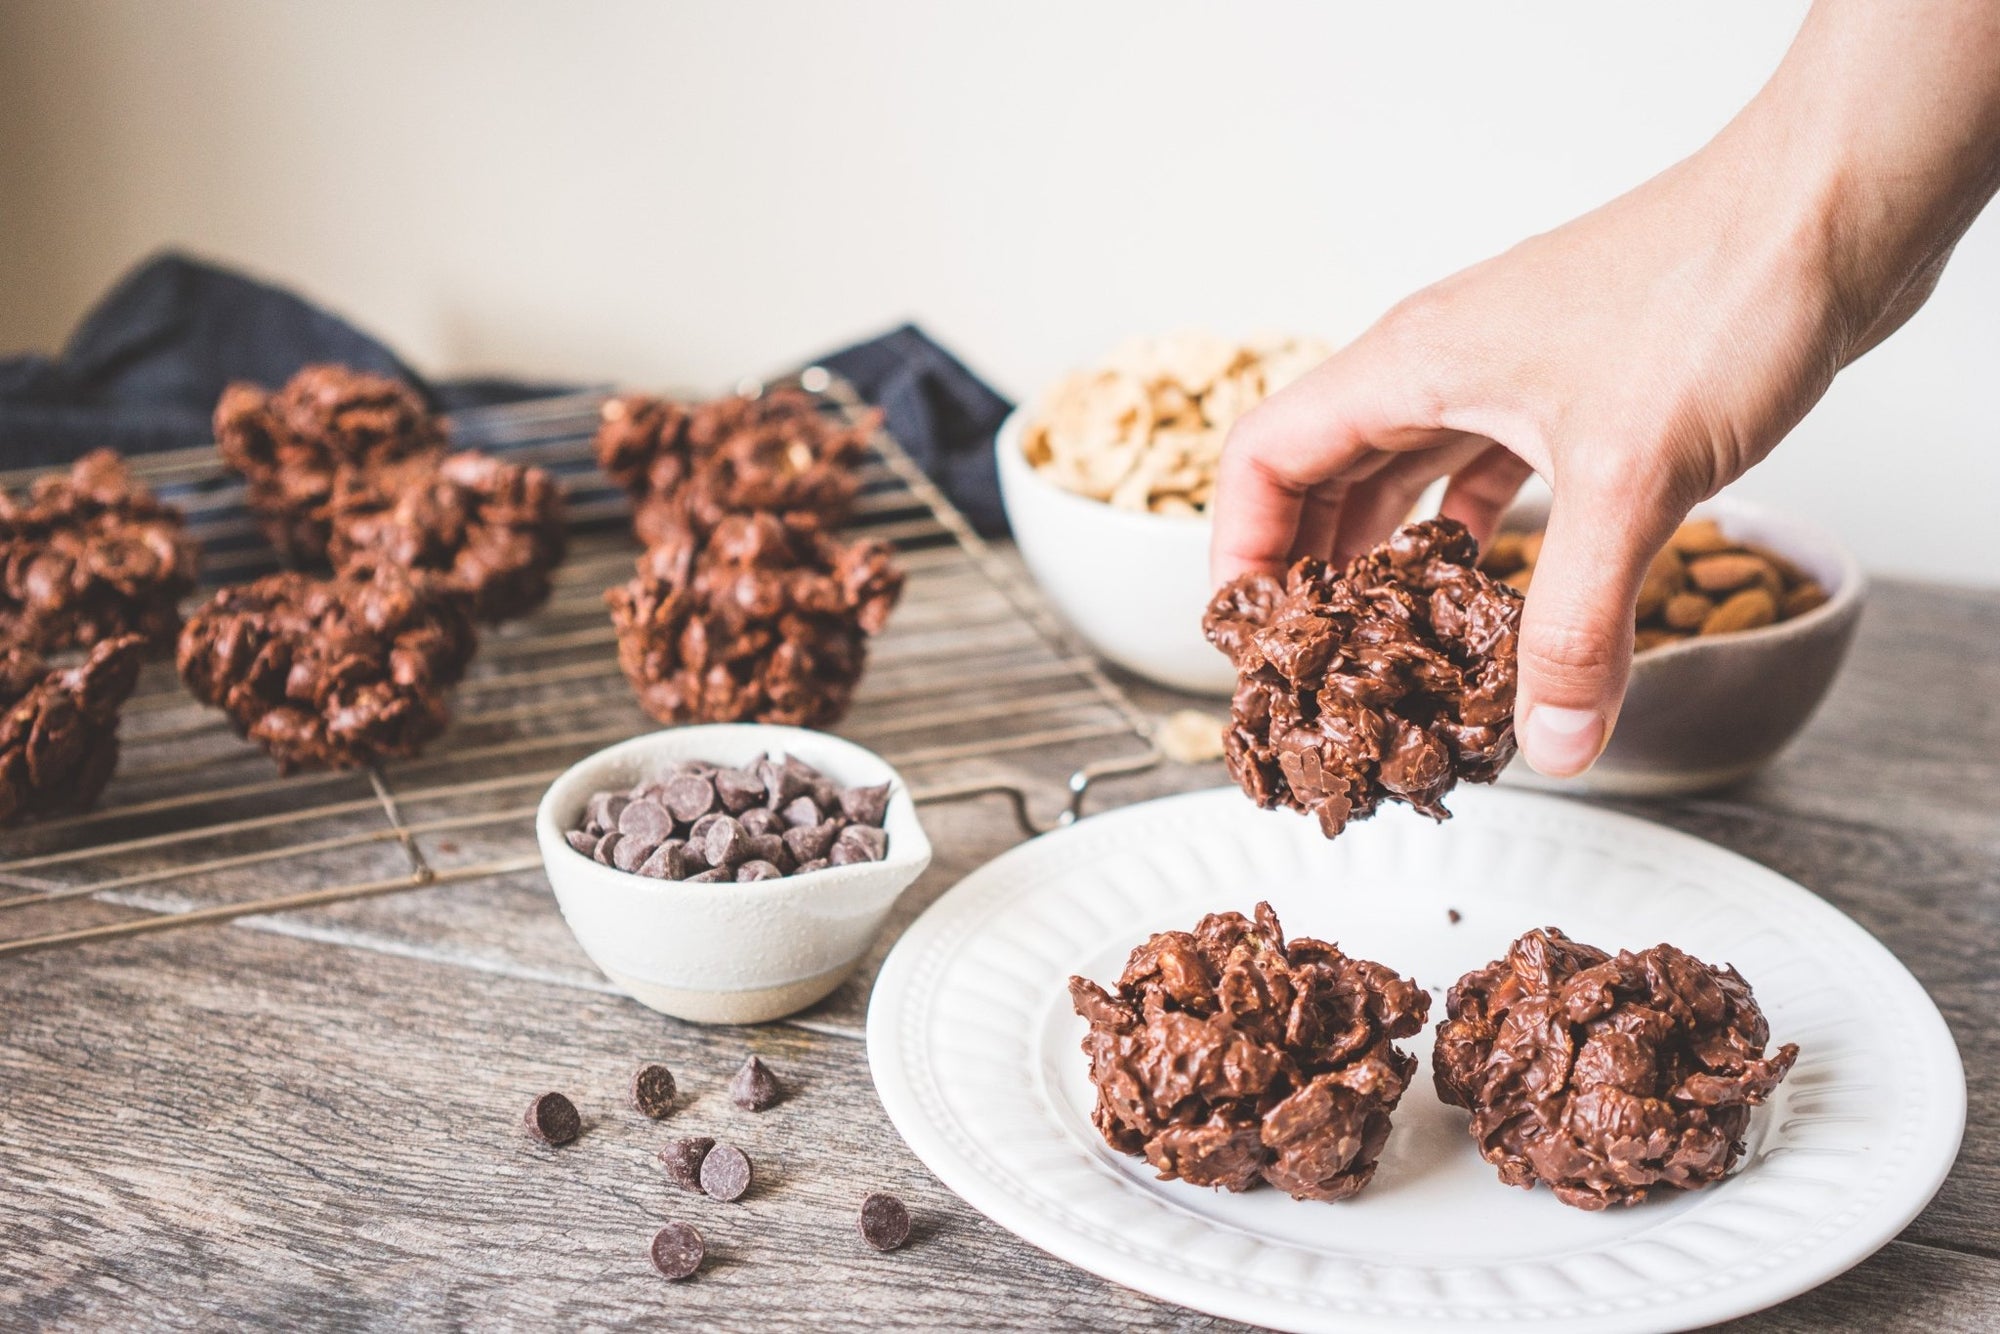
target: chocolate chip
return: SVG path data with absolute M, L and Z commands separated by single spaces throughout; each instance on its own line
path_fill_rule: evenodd
M 626 872 L 637 872 L 659 846 L 655 841 L 623 834 L 613 849 L 611 864 Z
M 688 873 L 684 851 L 685 845 L 679 840 L 668 840 L 659 845 L 637 870 L 637 874 L 651 878 L 670 880 L 679 880 Z
M 669 1068 L 662 1064 L 652 1063 L 643 1066 L 635 1073 L 632 1084 L 631 1095 L 634 1107 L 645 1116 L 655 1120 L 663 1118 L 672 1110 L 676 1094 L 675 1080 Z
M 659 1151 L 658 1157 L 673 1181 L 685 1190 L 698 1193 L 702 1190 L 700 1175 L 703 1162 L 715 1143 L 711 1137 L 689 1137 L 675 1140 Z
M 747 834 L 745 841 L 745 861 L 758 860 L 769 862 L 781 869 L 793 861 L 781 836 L 775 833 Z
M 740 813 L 759 805 L 766 797 L 764 784 L 755 774 L 737 769 L 725 768 L 718 771 L 714 779 L 716 793 L 724 809 L 732 813 Z
M 1449 922 L 1454 925 L 1459 924 L 1462 920 L 1462 915 L 1460 911 L 1455 908 L 1448 908 L 1447 913 Z
M 742 861 L 746 855 L 748 838 L 739 822 L 734 817 L 725 815 L 718 818 L 708 829 L 701 845 L 710 867 L 734 866 Z
M 826 869 L 832 864 L 828 858 L 818 858 L 798 865 L 793 872 L 794 875 L 801 875 Z
M 767 805 L 772 809 L 780 809 L 798 796 L 807 794 L 818 775 L 816 770 L 788 754 L 780 761 L 765 760 L 758 765 L 758 773 L 767 790 Z
M 651 1262 L 668 1280 L 679 1281 L 690 1277 L 698 1271 L 705 1258 L 705 1245 L 700 1232 L 690 1224 L 676 1221 L 668 1223 L 654 1237 L 650 1249 Z
M 754 836 L 768 834 L 781 834 L 785 826 L 781 818 L 774 811 L 761 807 L 755 807 L 741 813 L 738 818 L 746 832 Z
M 900 1248 L 907 1241 L 911 1228 L 911 1219 L 907 1207 L 895 1196 L 879 1192 L 869 1194 L 863 1201 L 858 1222 L 860 1234 L 875 1249 L 886 1252 Z
M 731 1080 L 728 1088 L 731 1099 L 740 1108 L 751 1111 L 761 1111 L 775 1104 L 781 1096 L 782 1090 L 778 1080 L 758 1056 L 751 1055 Z
M 708 778 L 684 772 L 668 782 L 665 805 L 677 821 L 690 824 L 713 809 L 716 800 L 714 785 Z
M 828 821 L 809 826 L 795 826 L 786 830 L 780 837 L 796 861 L 802 864 L 826 856 L 840 829 L 838 821 Z
M 716 883 L 734 881 L 734 871 L 726 866 L 706 869 L 683 878 L 683 883 Z
M 585 812 L 587 823 L 600 834 L 615 828 L 620 814 L 628 802 L 627 798 L 617 793 L 607 791 L 594 794 L 588 801 Z
M 751 1160 L 735 1145 L 721 1144 L 712 1148 L 702 1160 L 699 1171 L 700 1187 L 710 1197 L 726 1201 L 739 1200 L 750 1187 L 753 1174 Z
M 757 859 L 743 861 L 736 869 L 735 880 L 739 883 L 745 883 L 780 878 L 784 875 L 778 866 L 768 861 Z
M 874 787 L 854 787 L 843 789 L 840 794 L 839 808 L 848 819 L 863 825 L 879 827 L 883 824 L 888 806 L 890 785 L 884 783 Z
M 822 810 L 831 813 L 839 808 L 840 786 L 821 775 L 816 775 L 812 783 L 812 795 L 815 802 Z
M 655 845 L 671 836 L 674 831 L 674 818 L 661 803 L 649 799 L 629 802 L 618 817 L 618 829 L 621 834 Z
M 712 779 L 718 771 L 718 766 L 705 760 L 693 759 L 680 762 L 673 771 L 674 776 L 689 776 L 704 779 Z
M 704 848 L 709 830 L 719 821 L 728 817 L 723 812 L 713 812 L 702 816 L 693 821 L 687 832 L 686 837 L 692 851 L 699 851 Z
M 602 864 L 609 865 L 616 847 L 621 840 L 621 836 L 616 830 L 603 835 L 597 842 L 592 854 L 594 860 Z
M 530 1104 L 525 1117 L 525 1125 L 529 1132 L 542 1141 L 553 1146 L 565 1145 L 577 1139 L 581 1129 L 580 1113 L 570 1099 L 560 1092 L 550 1092 L 539 1096 Z
M 821 808 L 808 796 L 800 796 L 788 803 L 781 811 L 781 816 L 787 825 L 793 827 L 808 827 L 819 824 L 822 818 Z
M 584 830 L 571 830 L 566 833 L 565 839 L 574 850 L 585 856 L 592 856 L 599 838 Z
M 863 825 L 849 825 L 841 830 L 829 854 L 830 861 L 835 865 L 880 861 L 886 852 L 886 836 L 881 829 Z

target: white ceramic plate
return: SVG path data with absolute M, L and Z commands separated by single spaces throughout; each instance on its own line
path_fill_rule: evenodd
M 885 963 L 870 1006 L 867 1043 L 875 1082 L 891 1119 L 922 1161 L 978 1210 L 1048 1252 L 1127 1286 L 1220 1316 L 1296 1330 L 1430 1330 L 1532 1325 L 1543 1331 L 1661 1330 L 1704 1325 L 1777 1303 L 1839 1274 L 1891 1239 L 1932 1197 L 1955 1157 L 1966 1113 L 1963 1069 L 1945 1024 L 1917 981 L 1867 932 L 1801 886 L 1747 860 L 1677 832 L 1538 793 L 1460 789 L 1451 799 L 1457 818 L 1438 827 L 1398 806 L 1326 843 L 1307 819 L 1256 810 L 1234 789 L 1191 794 L 1106 813 L 1013 850 L 966 878 L 916 921 Z M 1778 1041 L 1802 1046 L 1796 1069 L 1752 1122 L 1748 1152 L 1732 1178 L 1706 1191 L 1594 1214 L 1500 1184 L 1464 1132 L 1465 1114 L 1436 1100 L 1427 1068 L 1432 1029 L 1410 1043 L 1425 1063 L 1401 1105 L 1375 1182 L 1352 1201 L 1302 1204 L 1270 1189 L 1235 1195 L 1155 1179 L 1144 1163 L 1111 1152 L 1088 1123 L 1092 1094 L 1065 983 L 1073 972 L 1111 983 L 1131 948 L 1154 930 L 1191 927 L 1202 914 L 1270 900 L 1290 935 L 1314 935 L 1413 975 L 1434 992 L 1433 1021 L 1443 1017 L 1443 989 L 1529 928 L 1551 924 L 1607 950 L 1670 942 L 1712 962 L 1734 962 L 1753 985 Z

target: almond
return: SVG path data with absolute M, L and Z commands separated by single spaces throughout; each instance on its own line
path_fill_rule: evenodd
M 1649 566 L 1639 591 L 1635 613 L 1639 620 L 1650 619 L 1659 612 L 1670 598 L 1681 591 L 1686 585 L 1687 572 L 1679 555 L 1670 546 L 1656 554 Z
M 1802 615 L 1826 603 L 1829 594 L 1817 582 L 1807 579 L 1785 594 L 1780 605 L 1782 619 L 1789 619 Z
M 1709 635 L 1742 631 L 1770 624 L 1777 618 L 1777 604 L 1771 594 L 1764 587 L 1750 587 L 1735 593 L 1716 607 L 1701 624 L 1699 634 Z
M 1674 643 L 1681 642 L 1691 637 L 1689 634 L 1666 630 L 1646 628 L 1635 632 L 1635 652 L 1640 652 Z
M 1689 591 L 1677 594 L 1668 600 L 1663 609 L 1662 620 L 1668 629 L 1692 632 L 1699 629 L 1714 607 L 1713 601 L 1701 593 Z
M 1779 553 L 1767 547 L 1751 543 L 1743 543 L 1741 549 L 1766 561 L 1778 574 L 1787 588 L 1800 583 L 1809 581 L 1809 576 L 1793 562 Z
M 1681 524 L 1669 540 L 1669 545 L 1682 555 L 1689 557 L 1739 549 L 1737 544 L 1724 536 L 1716 522 L 1709 519 L 1690 519 Z
M 1709 593 L 1731 592 L 1756 585 L 1775 595 L 1782 585 L 1777 572 L 1760 557 L 1742 553 L 1725 553 L 1703 556 L 1688 563 L 1688 578 L 1696 588 Z

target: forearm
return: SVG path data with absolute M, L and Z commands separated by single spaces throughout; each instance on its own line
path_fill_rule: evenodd
M 1777 73 L 1714 145 L 1722 153 L 1745 153 L 1779 190 L 1793 191 L 1806 209 L 1800 225 L 1813 228 L 1846 334 L 1841 362 L 1852 360 L 1895 329 L 1922 303 L 1959 238 L 2000 186 L 2000 5 L 1990 0 L 1817 0 Z

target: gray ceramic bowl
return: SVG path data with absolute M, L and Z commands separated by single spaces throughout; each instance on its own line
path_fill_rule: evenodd
M 1767 764 L 1803 729 L 1836 676 L 1852 640 L 1866 595 L 1866 579 L 1852 555 L 1817 527 L 1750 502 L 1721 497 L 1695 508 L 1695 516 L 1713 518 L 1727 536 L 1767 547 L 1795 562 L 1829 591 L 1827 603 L 1795 619 L 1744 632 L 1693 639 L 1646 651 L 1635 656 L 1628 695 L 1609 746 L 1594 768 L 1578 779 L 1550 781 L 1518 762 L 1508 767 L 1504 780 L 1551 790 L 1634 796 L 1673 795 L 1721 787 L 1745 777 Z M 1505 529 L 1541 527 L 1547 516 L 1546 498 L 1519 503 L 1502 523 Z

